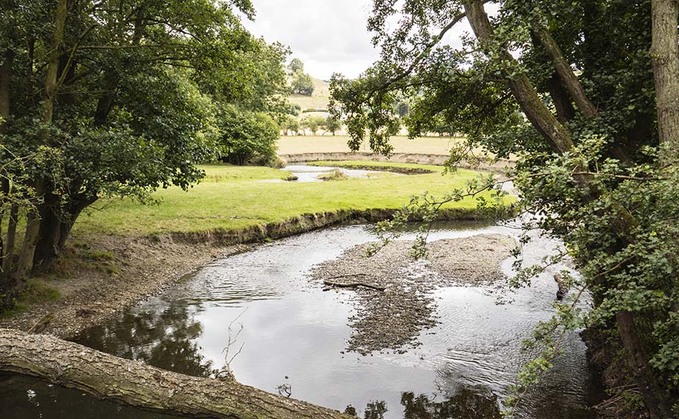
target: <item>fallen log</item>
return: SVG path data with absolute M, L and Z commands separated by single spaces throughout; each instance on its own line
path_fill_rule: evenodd
M 323 281 L 324 285 L 332 287 L 345 288 L 351 288 L 364 287 L 375 290 L 380 291 L 384 291 L 386 287 L 374 285 L 362 282 L 352 282 L 348 283 L 331 281 L 327 279 Z
M 346 418 L 350 417 L 336 411 L 313 405 L 309 403 L 272 394 L 236 382 L 188 376 L 164 370 L 135 361 L 124 359 L 51 336 L 30 334 L 12 329 L 0 329 L 0 371 L 17 373 L 37 377 L 55 384 L 80 390 L 93 396 L 146 410 L 202 418 Z

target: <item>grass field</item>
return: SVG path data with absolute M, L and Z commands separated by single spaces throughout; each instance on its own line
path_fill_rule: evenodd
M 347 145 L 349 137 L 341 135 L 334 136 L 329 134 L 321 136 L 283 136 L 279 139 L 278 146 L 278 154 L 284 154 L 346 152 L 350 151 Z M 391 138 L 391 143 L 394 147 L 394 153 L 419 154 L 448 155 L 452 145 L 463 140 L 462 138 L 439 137 L 424 137 L 411 140 L 403 136 L 396 136 Z M 361 147 L 359 151 L 364 152 L 371 152 L 366 141 Z
M 206 179 L 188 191 L 172 188 L 158 191 L 153 195 L 160 203 L 156 205 L 142 205 L 128 199 L 101 200 L 82 215 L 74 227 L 75 232 L 81 234 L 114 234 L 126 236 L 142 236 L 175 232 L 197 232 L 218 229 L 237 229 L 269 222 L 281 221 L 306 213 L 318 213 L 343 209 L 400 208 L 414 195 L 419 195 L 426 191 L 435 195 L 441 195 L 457 187 L 461 187 L 476 174 L 472 171 L 460 170 L 454 175 L 443 176 L 440 167 L 430 166 L 438 172 L 430 174 L 404 176 L 388 175 L 364 179 L 352 179 L 332 182 L 304 183 L 279 181 L 289 175 L 286 171 L 257 167 L 239 167 L 220 165 L 202 166 L 206 173 Z M 466 200 L 454 205 L 463 208 L 474 208 L 474 200 Z
M 289 101 L 300 106 L 302 110 L 313 109 L 327 109 L 329 104 L 329 84 L 325 81 L 313 78 L 314 91 L 311 96 L 297 95 L 290 95 L 288 98 Z
M 292 95 L 287 98 L 292 103 L 299 105 L 303 111 L 312 109 L 317 110 L 327 110 L 329 105 L 329 98 L 327 97 L 310 96 L 296 95 Z

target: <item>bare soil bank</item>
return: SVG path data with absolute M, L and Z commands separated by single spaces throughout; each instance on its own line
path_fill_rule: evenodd
M 33 284 L 54 289 L 60 294 L 56 301 L 39 302 L 30 306 L 27 310 L 0 320 L 0 326 L 52 334 L 64 338 L 71 338 L 80 331 L 104 321 L 119 311 L 159 291 L 179 280 L 185 275 L 202 266 L 213 258 L 244 250 L 245 246 L 221 246 L 208 243 L 202 244 L 192 244 L 173 240 L 169 237 L 161 239 L 110 237 L 98 237 L 95 242 L 93 238 L 81 239 L 75 238 L 80 245 L 76 248 L 70 248 L 58 259 L 52 272 L 47 276 L 33 279 Z

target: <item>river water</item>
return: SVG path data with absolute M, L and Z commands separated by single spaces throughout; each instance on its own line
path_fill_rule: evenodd
M 376 351 L 364 356 L 344 349 L 352 333 L 347 321 L 356 310 L 353 290 L 328 291 L 309 281 L 309 272 L 316 264 L 339 257 L 345 250 L 374 239 L 366 226 L 350 226 L 313 232 L 259 246 L 251 251 L 212 262 L 171 290 L 138 305 L 108 323 L 85 332 L 76 340 L 87 346 L 182 373 L 207 376 L 227 364 L 239 382 L 340 410 L 352 406 L 362 418 L 366 412 L 376 418 L 495 418 L 522 363 L 529 357 L 519 348 L 537 321 L 549 319 L 557 287 L 548 273 L 523 290 L 509 291 L 503 287 L 449 287 L 435 290 L 437 325 L 420 333 L 418 345 L 397 350 Z M 576 332 L 566 337 L 563 354 L 556 361 L 554 367 L 521 406 L 518 416 L 536 418 L 594 418 L 588 407 L 598 399 L 600 390 L 586 363 L 585 347 Z M 127 417 L 131 418 L 164 417 L 97 401 L 77 392 L 14 376 L 0 376 L 0 418 Z M 494 233 L 516 235 L 520 232 L 515 228 L 459 223 L 432 232 L 430 240 Z M 536 262 L 558 244 L 542 237 L 524 246 L 524 261 Z M 503 270 L 511 276 L 511 259 L 503 262 Z

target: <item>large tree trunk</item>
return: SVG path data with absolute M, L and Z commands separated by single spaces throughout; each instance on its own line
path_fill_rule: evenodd
M 152 411 L 205 418 L 349 418 L 339 412 L 300 401 L 271 394 L 236 382 L 188 376 L 163 370 L 135 361 L 123 359 L 47 335 L 34 335 L 8 329 L 0 329 L 0 371 L 12 372 L 37 377 L 58 385 L 77 389 L 93 396 Z
M 19 215 L 19 209 L 17 203 L 12 203 L 10 209 L 7 232 L 2 255 L 3 256 L 2 267 L 3 275 L 9 275 L 14 269 L 14 254 L 16 241 L 17 227 Z
M 56 7 L 55 13 L 54 26 L 51 47 L 45 80 L 45 97 L 43 103 L 43 121 L 47 123 L 51 122 L 53 118 L 55 100 L 58 88 L 58 84 L 59 74 L 58 74 L 60 59 L 64 41 L 65 27 L 67 16 L 67 0 L 59 0 Z
M 67 0 L 59 0 L 56 7 L 51 49 L 45 77 L 45 96 L 43 102 L 43 122 L 50 124 L 53 119 L 55 101 L 58 85 L 58 72 L 60 51 L 63 45 L 67 12 Z M 33 269 L 36 247 L 40 238 L 40 216 L 43 209 L 38 207 L 30 210 L 28 215 L 25 236 L 18 262 L 15 280 L 20 287 L 25 282 Z M 38 177 L 33 184 L 37 200 L 49 196 L 50 191 L 46 189 L 49 182 Z M 45 128 L 43 135 L 45 145 L 50 145 L 51 141 L 49 130 Z
M 537 26 L 533 28 L 533 32 L 552 62 L 554 66 L 556 73 L 578 108 L 586 117 L 591 117 L 595 115 L 597 111 L 596 107 L 591 103 L 587 97 L 583 87 L 571 68 L 569 63 L 564 56 L 560 48 L 553 38 L 549 31 L 545 28 Z
M 8 48 L 3 52 L 2 65 L 0 65 L 0 119 L 8 120 L 11 114 L 10 109 L 10 86 L 13 62 L 15 56 L 15 52 L 12 48 Z M 13 0 L 2 0 L 0 3 L 0 12 L 10 11 L 16 7 Z M 2 129 L 3 122 L 0 120 L 0 129 Z
M 29 210 L 27 217 L 25 232 L 20 254 L 17 264 L 16 271 L 14 275 L 17 287 L 22 287 L 32 271 L 35 252 L 37 243 L 39 239 L 40 222 L 40 218 L 38 210 L 33 208 Z
M 51 193 L 49 193 L 44 196 L 44 201 L 41 206 L 40 217 L 39 237 L 37 242 L 33 260 L 32 273 L 37 273 L 44 272 L 51 266 L 53 261 L 60 252 L 59 244 L 62 233 L 62 217 L 65 215 L 60 207 L 59 197 Z
M 547 87 L 548 89 L 556 110 L 558 119 L 561 123 L 565 124 L 575 117 L 575 111 L 569 99 L 568 94 L 563 87 L 557 75 L 555 74 L 547 80 Z
M 635 322 L 635 317 L 634 313 L 628 312 L 618 312 L 616 315 L 616 320 L 620 337 L 624 347 L 628 365 L 634 375 L 636 381 L 639 385 L 639 389 L 643 396 L 647 410 L 651 419 L 664 419 L 673 417 L 669 397 L 658 383 L 654 373 L 649 364 L 649 357 L 646 349 L 643 344 L 645 337 L 640 335 L 639 329 Z
M 508 84 L 514 96 L 527 118 L 546 140 L 553 151 L 560 153 L 570 150 L 573 146 L 571 136 L 567 129 L 558 120 L 545 105 L 531 82 L 524 73 L 508 77 Z M 484 0 L 465 1 L 464 6 L 467 18 L 475 35 L 483 44 L 492 45 L 494 40 L 493 29 L 483 6 Z M 499 47 L 499 53 L 502 61 L 518 66 L 517 60 L 503 47 Z
M 46 196 L 41 214 L 39 238 L 36 244 L 32 273 L 39 273 L 44 272 L 50 268 L 55 259 L 63 248 L 75 222 L 83 210 L 97 200 L 97 193 L 84 193 L 74 197 L 69 197 L 69 202 L 65 209 L 60 207 L 59 197 L 53 194 Z
M 651 56 L 653 67 L 656 95 L 658 131 L 661 144 L 669 144 L 675 154 L 679 152 L 679 53 L 677 26 L 679 15 L 679 2 L 675 0 L 652 0 L 652 37 Z
M 13 50 L 7 49 L 4 53 L 3 62 L 0 66 L 0 118 L 6 122 L 11 117 L 10 109 L 11 111 L 10 102 L 10 85 L 13 62 L 15 54 Z M 4 124 L 0 121 L 0 127 Z

